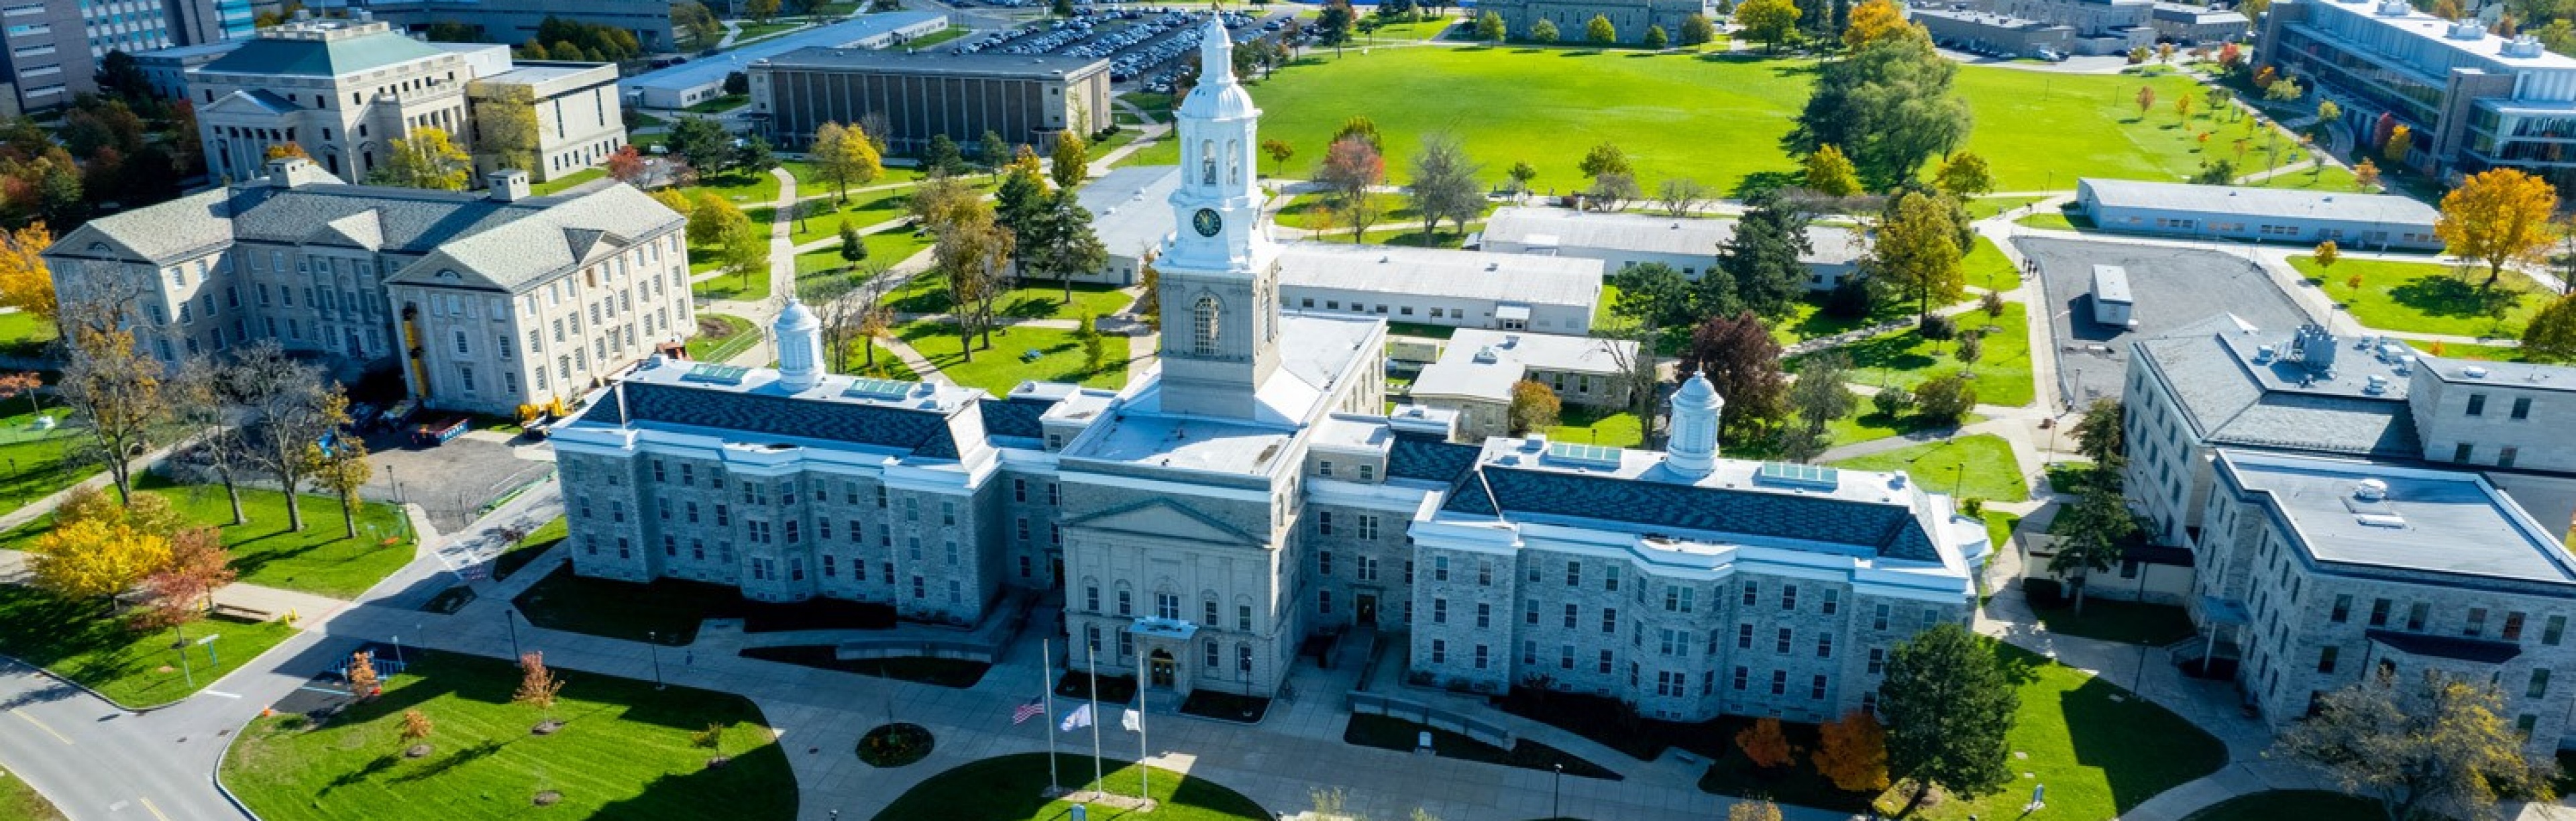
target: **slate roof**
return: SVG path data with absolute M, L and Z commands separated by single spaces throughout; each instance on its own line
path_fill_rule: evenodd
M 1035 439 L 1044 437 L 1040 418 L 1054 404 L 1050 400 L 987 399 L 978 400 L 986 431 L 993 436 L 1008 436 Z
M 1938 550 L 1911 507 L 1788 493 L 1711 487 L 1485 464 L 1448 497 L 1443 510 L 1481 516 L 1532 514 L 1624 522 L 1686 530 L 1829 542 L 1871 548 L 1882 556 L 1916 561 L 1941 562 Z
M 2228 343 L 2224 335 L 2242 333 L 2233 317 L 2219 316 L 2169 335 L 2140 341 L 2134 347 L 2140 361 L 2159 374 L 2177 400 L 2186 422 L 2209 443 L 2394 458 L 2410 458 L 2420 455 L 2420 442 L 2405 402 L 2326 391 L 2274 390 Z
M 2371 629 L 2366 631 L 2367 638 L 2395 650 L 2418 656 L 2426 656 L 2478 663 L 2500 664 L 2518 657 L 2521 651 L 2519 643 L 2456 637 L 2415 634 L 2383 629 Z
M 332 77 L 378 69 L 407 62 L 443 56 L 449 52 L 391 31 L 380 34 L 325 40 L 262 36 L 246 41 L 231 53 L 201 67 L 198 71 L 227 73 Z
M 1453 484 L 1461 480 L 1473 467 L 1481 451 L 1479 446 L 1449 442 L 1438 436 L 1399 430 L 1395 431 L 1389 450 L 1387 471 L 1390 478 L 1417 479 Z
M 959 448 L 946 415 L 865 404 L 803 400 L 787 396 L 671 386 L 628 380 L 620 390 L 608 391 L 581 422 L 617 427 L 621 418 L 630 422 L 655 422 L 900 449 L 924 458 L 958 459 Z

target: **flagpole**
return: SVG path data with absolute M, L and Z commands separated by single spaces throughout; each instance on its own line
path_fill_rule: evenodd
M 1096 649 L 1088 641 L 1086 645 L 1087 671 L 1092 711 L 1091 726 L 1095 749 L 1095 790 L 1105 790 L 1105 776 L 1101 759 L 1100 718 L 1096 656 Z
M 1144 689 L 1139 688 L 1136 707 L 1137 723 L 1136 730 L 1139 736 L 1139 756 L 1138 763 L 1140 778 L 1140 792 L 1139 797 L 1140 806 L 1150 805 L 1150 767 L 1146 765 L 1148 746 L 1146 742 L 1145 719 L 1147 700 Z M 1140 681 L 1144 679 L 1146 666 L 1145 649 L 1141 641 L 1138 646 L 1138 660 L 1137 665 Z
M 1055 740 L 1056 729 L 1052 701 L 1052 681 L 1051 640 L 1042 639 L 1041 691 L 1045 704 L 1044 720 L 1046 724 L 1050 771 L 1050 791 L 1061 791 Z

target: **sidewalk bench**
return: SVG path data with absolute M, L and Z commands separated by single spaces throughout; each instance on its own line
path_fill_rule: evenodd
M 276 614 L 272 612 L 233 604 L 218 604 L 213 609 L 213 615 L 232 617 L 251 621 L 262 622 L 270 621 L 276 619 Z

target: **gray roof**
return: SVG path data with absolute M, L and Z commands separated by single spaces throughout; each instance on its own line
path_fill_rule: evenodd
M 1137 255 L 1158 247 L 1175 233 L 1177 218 L 1167 200 L 1181 179 L 1177 166 L 1129 166 L 1116 169 L 1085 184 L 1077 194 L 1078 203 L 1093 215 L 1093 227 L 1104 248 L 1113 256 Z
M 379 34 L 324 40 L 262 36 L 246 41 L 232 53 L 198 68 L 198 72 L 333 77 L 368 71 L 414 61 L 445 56 L 452 53 L 400 34 L 388 32 Z
M 1620 372 L 1619 358 L 1610 351 L 1614 346 L 1633 350 L 1636 342 L 1529 332 L 1461 328 L 1452 337 L 1439 360 L 1424 367 L 1409 391 L 1415 397 L 1469 397 L 1501 402 L 1511 401 L 1511 388 L 1531 369 L 1562 372 L 1610 375 Z
M 2282 348 L 2288 335 L 2245 328 L 2232 316 L 2219 316 L 2165 336 L 2143 339 L 2132 346 L 2136 358 L 2156 373 L 2172 393 L 2185 420 L 2204 441 L 2214 444 L 2410 459 L 2420 455 L 2420 444 L 2403 396 L 2406 379 L 2398 378 L 2392 365 L 2363 352 L 2342 351 L 2332 376 L 2317 378 L 2282 358 L 2261 361 L 2260 347 Z M 2390 380 L 2381 394 L 2366 393 L 2372 374 Z
M 2227 10 L 2213 9 L 2209 7 L 2179 3 L 2161 2 L 2155 3 L 2151 13 L 2155 19 L 2188 22 L 2198 25 L 2233 23 L 2240 26 L 2250 26 L 2249 22 L 2241 12 L 2231 9 Z
M 632 90 L 644 88 L 687 89 L 721 82 L 729 72 L 745 71 L 753 62 L 804 48 L 843 46 L 944 17 L 932 12 L 902 11 L 866 15 L 840 22 L 796 32 L 722 52 L 712 57 L 692 58 L 687 62 L 621 80 L 621 87 Z
M 1928 18 L 1949 20 L 1978 25 L 2018 30 L 2043 30 L 2053 28 L 2068 28 L 2064 25 L 2034 19 L 2017 17 L 1987 11 L 1913 7 L 1904 10 L 1909 19 L 1920 20 Z
M 2129 303 L 2133 301 L 2126 272 L 2122 266 L 2096 264 L 2092 268 L 2092 295 L 2097 301 L 2116 303 Z
M 2316 15 L 2338 14 L 2363 21 L 2360 25 L 2380 27 L 2390 34 L 2370 37 L 2365 53 L 2377 56 L 2392 52 L 2404 54 L 2412 61 L 2458 69 L 2481 69 L 2510 75 L 2517 67 L 2561 70 L 2576 69 L 2576 59 L 2543 49 L 2531 49 L 2527 56 L 2506 56 L 2506 46 L 2513 40 L 2486 33 L 2481 23 L 2471 21 L 2479 36 L 2473 39 L 2450 38 L 2450 22 L 2407 6 L 2402 15 L 2393 16 L 2379 13 L 2384 6 L 2379 3 L 2329 3 L 2318 0 L 2296 0 L 2314 9 Z M 2301 28 L 2314 29 L 2316 24 L 2292 24 Z
M 2473 385 L 2497 385 L 2517 388 L 2567 391 L 2576 390 L 2576 369 L 2567 366 L 2529 363 L 2476 361 L 2427 356 L 2419 356 L 2422 366 L 2430 369 L 2432 375 L 2446 383 Z
M 1108 68 L 1107 59 L 1043 55 L 1023 55 L 994 52 L 959 54 L 942 49 L 909 52 L 887 49 L 826 47 L 810 47 L 769 57 L 765 62 L 769 67 L 864 70 L 916 74 L 967 74 L 987 76 L 1050 78 L 1079 76 Z
M 1551 244 L 1561 248 L 1593 248 L 1642 253 L 1715 256 L 1731 240 L 1736 221 L 1728 219 L 1682 218 L 1623 213 L 1588 213 L 1559 208 L 1514 206 L 1497 209 L 1481 234 L 1488 243 L 1498 241 L 1525 244 Z M 1865 240 L 1858 231 L 1832 226 L 1810 226 L 1806 232 L 1812 251 L 1800 256 L 1804 264 L 1853 265 L 1866 251 Z
M 623 183 L 589 184 L 558 195 L 503 202 L 473 193 L 307 182 L 286 189 L 260 182 L 202 192 L 166 203 L 94 220 L 60 239 L 46 251 L 48 255 L 98 256 L 158 262 L 194 256 L 237 242 L 351 247 L 389 254 L 424 257 L 390 276 L 390 280 L 484 289 L 514 289 L 602 247 L 614 248 L 680 225 L 686 219 Z M 438 279 L 438 271 L 455 271 L 455 279 Z
M 2576 559 L 2524 510 L 2476 473 L 2290 454 L 2241 452 L 2221 449 L 2216 460 L 2220 472 L 2235 489 L 2252 493 L 2283 524 L 2298 548 L 2319 563 L 2371 569 L 2390 569 L 2576 585 Z M 2383 484 L 2386 498 L 2373 500 L 2361 492 L 2365 479 Z
M 2284 218 L 2379 223 L 2394 227 L 2419 226 L 2429 229 L 2438 218 L 2438 211 L 2422 202 L 2399 196 L 2232 186 L 2085 178 L 2078 182 L 2103 207 L 2177 211 L 2256 218 Z
M 1425 248 L 1322 242 L 1286 242 L 1278 259 L 1282 286 L 1566 306 L 1594 306 L 1600 297 L 1604 264 L 1598 260 Z

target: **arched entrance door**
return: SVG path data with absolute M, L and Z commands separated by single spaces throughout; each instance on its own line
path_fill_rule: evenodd
M 1157 648 L 1150 653 L 1148 659 L 1149 681 L 1152 687 L 1168 689 L 1175 686 L 1176 664 L 1173 656 L 1166 650 Z

